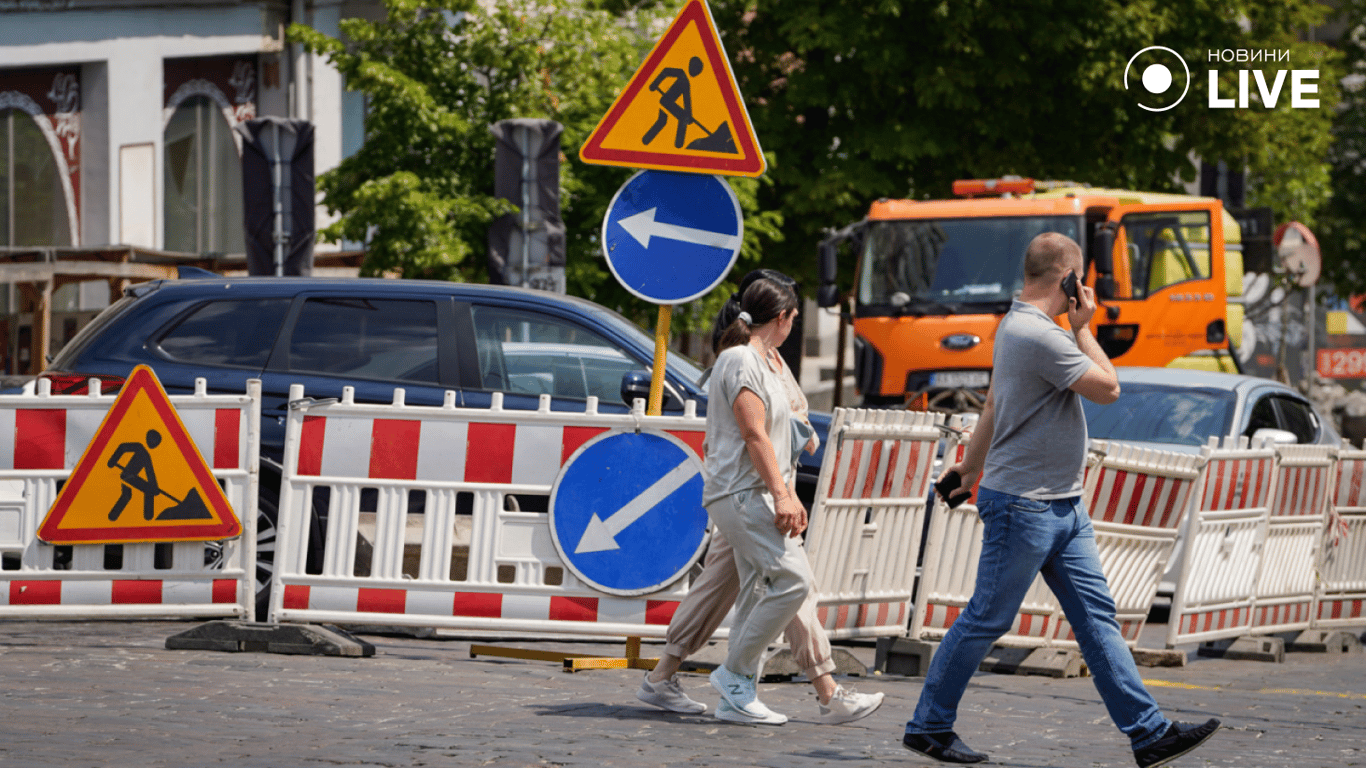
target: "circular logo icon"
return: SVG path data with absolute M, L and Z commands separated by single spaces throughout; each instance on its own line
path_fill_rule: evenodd
M 1191 77 L 1189 69 L 1183 58 L 1172 49 L 1162 46 L 1148 46 L 1135 53 L 1127 62 L 1123 77 L 1123 84 L 1126 91 L 1131 90 L 1129 81 L 1132 70 L 1137 81 L 1135 91 L 1140 108 L 1152 112 L 1168 111 L 1182 102 L 1189 91 Z M 1181 89 L 1178 96 L 1176 92 L 1178 65 L 1181 76 Z

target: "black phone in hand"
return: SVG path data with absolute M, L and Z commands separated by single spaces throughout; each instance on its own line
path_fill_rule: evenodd
M 955 508 L 960 505 L 969 498 L 971 494 L 965 494 L 955 497 L 951 497 L 951 493 L 960 487 L 962 479 L 958 472 L 950 471 L 935 484 L 936 491 L 950 509 Z
M 1061 289 L 1068 298 L 1079 302 L 1079 296 L 1077 276 L 1074 270 L 1070 270 L 1063 278 L 1061 282 Z

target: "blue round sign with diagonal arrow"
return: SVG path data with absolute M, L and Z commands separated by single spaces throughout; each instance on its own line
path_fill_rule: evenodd
M 555 545 L 568 569 L 591 587 L 613 595 L 634 596 L 659 591 L 686 574 L 700 556 L 707 540 L 708 517 L 702 505 L 702 463 L 688 446 L 672 435 L 653 430 L 604 434 L 584 444 L 566 462 L 554 484 L 549 503 L 549 521 Z
M 656 305 L 685 303 L 709 293 L 723 279 L 735 263 L 743 238 L 743 219 L 737 197 L 727 182 L 718 176 L 644 170 L 631 177 L 616 193 L 604 218 L 602 239 L 605 257 L 614 275 L 629 292 Z

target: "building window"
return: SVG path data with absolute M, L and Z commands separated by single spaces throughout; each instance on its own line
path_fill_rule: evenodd
M 34 246 L 71 246 L 71 230 L 60 169 L 47 140 L 32 116 L 14 108 L 0 109 L 0 245 L 13 247 Z
M 165 231 L 164 246 L 167 250 L 194 253 L 244 253 L 243 197 L 240 158 L 228 122 L 217 105 L 208 96 L 196 95 L 181 101 L 167 124 L 164 140 L 165 197 Z

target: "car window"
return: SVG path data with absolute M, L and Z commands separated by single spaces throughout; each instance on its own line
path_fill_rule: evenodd
M 1288 397 L 1278 397 L 1274 399 L 1281 415 L 1282 428 L 1296 435 L 1298 443 L 1306 444 L 1316 442 L 1318 430 L 1317 420 L 1307 404 Z
M 162 354 L 177 361 L 198 364 L 261 368 L 265 365 L 290 304 L 289 299 L 260 299 L 212 301 L 197 307 L 162 336 L 157 345 Z
M 1169 285 L 1209 275 L 1209 215 L 1207 211 L 1141 213 L 1126 215 L 1122 221 L 1126 236 L 1133 298 L 1143 298 Z
M 567 321 L 533 312 L 500 307 L 474 306 L 473 313 L 481 379 L 485 389 L 535 395 L 548 394 L 557 397 L 585 398 L 594 395 L 602 402 L 619 402 L 623 374 L 645 367 L 627 352 L 599 334 Z
M 1258 430 L 1266 428 L 1277 429 L 1282 428 L 1277 417 L 1273 396 L 1264 396 L 1254 404 L 1249 415 L 1247 425 L 1243 432 L 1243 436 L 1252 437 Z
M 1226 390 L 1163 386 L 1150 384 L 1125 383 L 1118 400 L 1106 406 L 1083 399 L 1083 406 L 1087 420 L 1089 437 L 1100 439 L 1152 442 L 1202 446 L 1212 436 L 1222 436 L 1228 432 L 1236 396 Z
M 289 370 L 339 376 L 439 384 L 437 321 L 435 304 L 431 301 L 346 298 L 311 298 L 306 301 L 294 326 L 289 345 Z

